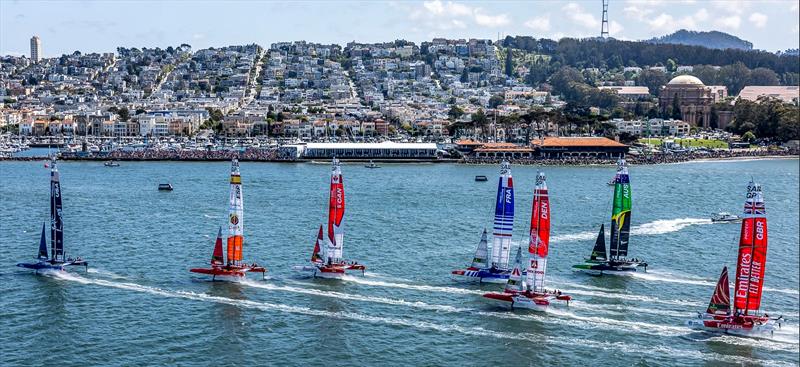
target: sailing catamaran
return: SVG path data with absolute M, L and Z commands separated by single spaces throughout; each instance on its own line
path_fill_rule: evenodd
M 62 206 L 62 200 L 60 178 L 56 163 L 56 159 L 53 157 L 50 164 L 51 172 L 50 189 L 50 214 L 51 246 L 49 254 L 46 243 L 45 224 L 43 223 L 40 239 L 39 248 L 36 262 L 28 263 L 18 263 L 16 266 L 35 270 L 38 274 L 38 270 L 63 270 L 67 266 L 81 265 L 88 269 L 88 262 L 79 257 L 73 258 L 68 258 L 64 250 Z
M 333 158 L 331 175 L 327 239 L 323 239 L 323 228 L 321 224 L 316 238 L 310 266 L 294 266 L 295 270 L 313 272 L 314 277 L 341 279 L 347 270 L 360 270 L 363 274 L 367 267 L 354 261 L 346 261 L 343 257 L 343 239 L 344 235 L 343 226 L 345 207 L 345 195 L 339 159 Z
M 591 255 L 583 264 L 574 265 L 573 268 L 582 271 L 597 275 L 608 274 L 629 274 L 636 271 L 641 267 L 646 270 L 648 264 L 640 259 L 627 259 L 629 243 L 631 218 L 631 189 L 627 165 L 625 160 L 618 160 L 617 173 L 615 177 L 614 192 L 611 225 L 610 243 L 608 256 L 606 250 L 604 228 L 602 224 Z
M 767 221 L 761 186 L 751 181 L 748 185 L 748 189 L 741 229 L 739 245 L 733 309 L 732 313 L 731 308 L 728 271 L 724 266 L 708 307 L 705 313 L 698 313 L 698 318 L 686 321 L 687 326 L 697 329 L 748 336 L 774 332 L 776 323 L 779 328 L 784 317 L 770 318 L 767 313 L 762 314 L 758 312 L 761 302 L 768 240 L 767 235 Z
M 507 161 L 502 161 L 496 200 L 493 234 L 493 241 L 491 251 L 491 262 L 487 258 L 489 254 L 485 228 L 472 263 L 469 267 L 452 271 L 452 275 L 471 280 L 492 283 L 505 283 L 509 278 L 510 272 L 508 268 L 514 217 L 514 203 L 513 182 L 510 165 Z
M 234 158 L 231 163 L 229 213 L 229 235 L 227 239 L 227 261 L 223 260 L 222 231 L 220 226 L 210 264 L 211 268 L 191 268 L 190 272 L 209 275 L 215 280 L 217 276 L 240 278 L 244 277 L 249 272 L 262 273 L 262 278 L 267 270 L 255 263 L 247 264 L 242 261 L 242 253 L 244 241 L 243 232 L 243 197 L 239 164 L 238 160 Z
M 502 293 L 493 292 L 484 294 L 483 297 L 498 301 L 504 304 L 509 304 L 511 308 L 519 308 L 532 309 L 538 311 L 545 311 L 549 305 L 551 300 L 555 299 L 569 302 L 571 297 L 555 290 L 550 292 L 544 288 L 544 282 L 546 271 L 547 258 L 549 250 L 550 228 L 550 211 L 548 191 L 544 174 L 539 172 L 537 176 L 532 208 L 528 247 L 529 257 L 525 280 L 523 281 L 521 272 L 522 264 L 522 251 L 519 247 L 515 260 L 515 265 L 512 270 L 505 288 Z

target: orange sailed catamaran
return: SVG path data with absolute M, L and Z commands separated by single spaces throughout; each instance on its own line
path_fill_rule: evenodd
M 351 261 L 347 261 L 343 259 L 344 229 L 345 197 L 343 181 L 339 160 L 333 157 L 331 176 L 327 238 L 323 238 L 323 227 L 320 225 L 310 262 L 310 266 L 294 266 L 295 270 L 306 272 L 307 271 L 313 272 L 314 277 L 339 279 L 343 277 L 348 269 L 364 272 L 367 266 Z
M 227 240 L 227 259 L 223 257 L 222 234 L 222 228 L 219 229 L 210 264 L 210 268 L 191 268 L 190 272 L 209 275 L 215 280 L 217 276 L 229 278 L 243 278 L 249 272 L 262 273 L 262 278 L 267 269 L 255 263 L 247 264 L 242 261 L 242 252 L 244 243 L 243 228 L 243 199 L 241 179 L 238 160 L 234 158 L 231 163 L 229 219 L 228 224 L 229 234 Z

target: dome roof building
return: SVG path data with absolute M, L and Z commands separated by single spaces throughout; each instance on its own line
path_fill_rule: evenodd
M 705 86 L 702 81 L 698 78 L 694 76 L 686 74 L 688 75 L 680 75 L 675 77 L 668 82 L 668 85 L 688 85 Z
M 725 126 L 712 126 L 711 106 L 715 103 L 727 97 L 727 88 L 723 86 L 707 86 L 698 78 L 689 74 L 676 76 L 661 88 L 659 95 L 659 105 L 661 112 L 669 117 L 679 118 L 686 122 L 699 127 L 723 128 Z M 674 111 L 677 107 L 680 111 Z

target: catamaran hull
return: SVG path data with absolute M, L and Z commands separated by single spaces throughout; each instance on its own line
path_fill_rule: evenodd
M 521 309 L 539 312 L 546 312 L 550 302 L 546 299 L 531 298 L 521 295 L 516 295 L 505 293 L 488 293 L 483 295 L 483 297 L 493 302 L 494 304 L 511 309 Z
M 34 263 L 19 263 L 15 266 L 38 271 L 64 271 L 66 266 L 81 266 L 88 267 L 88 262 L 84 261 L 58 262 L 41 261 Z
M 231 279 L 233 280 L 245 278 L 247 273 L 261 273 L 263 277 L 266 272 L 266 269 L 262 267 L 214 267 L 210 268 L 196 268 L 190 269 L 190 272 L 207 275 L 211 275 L 214 280 L 218 278 L 223 279 Z
M 728 320 L 718 320 L 706 318 L 691 319 L 686 321 L 686 326 L 698 330 L 749 337 L 769 336 L 776 330 L 776 323 L 779 327 L 781 325 L 774 320 L 770 319 L 761 324 L 749 323 L 739 323 Z
M 644 263 L 626 263 L 619 265 L 610 265 L 606 263 L 587 263 L 573 266 L 573 270 L 579 271 L 593 275 L 609 275 L 628 276 L 640 271 L 642 272 L 646 271 L 647 265 Z
M 510 275 L 510 271 L 492 272 L 488 270 L 455 270 L 451 272 L 454 279 L 483 283 L 504 284 L 507 282 Z

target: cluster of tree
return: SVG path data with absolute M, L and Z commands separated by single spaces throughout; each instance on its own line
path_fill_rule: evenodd
M 127 107 L 117 108 L 119 107 L 113 106 L 106 111 L 117 114 L 120 120 L 124 122 L 129 120 L 130 116 L 130 113 Z
M 572 67 L 566 66 L 561 68 L 551 76 L 550 83 L 555 93 L 564 96 L 565 100 L 569 102 L 573 102 L 583 106 L 595 106 L 608 109 L 614 107 L 619 103 L 620 99 L 616 92 L 609 90 L 601 90 L 587 83 L 580 71 Z
M 758 138 L 767 138 L 779 141 L 795 140 L 800 139 L 800 109 L 797 105 L 789 104 L 775 98 L 761 97 L 758 101 L 738 100 L 734 106 L 725 105 L 714 107 L 719 108 L 732 109 L 734 114 L 732 123 L 726 128 L 730 131 L 744 136 L 749 133 Z
M 200 129 L 212 129 L 216 133 L 220 133 L 222 130 L 222 121 L 224 117 L 223 113 L 220 109 L 216 109 L 209 107 L 206 108 L 209 114 L 209 118 L 200 125 Z
M 677 44 L 699 46 L 715 49 L 733 49 L 752 50 L 753 44 L 740 38 L 723 32 L 715 31 L 690 31 L 682 29 L 671 34 L 651 39 L 647 42 L 661 44 Z
M 626 66 L 664 65 L 669 58 L 682 65 L 729 65 L 740 62 L 750 69 L 762 67 L 770 69 L 779 74 L 788 73 L 800 73 L 800 57 L 786 54 L 779 55 L 764 51 L 728 49 L 724 50 L 676 44 L 656 44 L 644 42 L 598 39 L 581 39 L 563 38 L 558 41 L 521 36 L 513 37 L 507 36 L 503 42 L 503 46 L 552 56 L 551 62 L 581 68 L 590 67 L 614 69 Z

